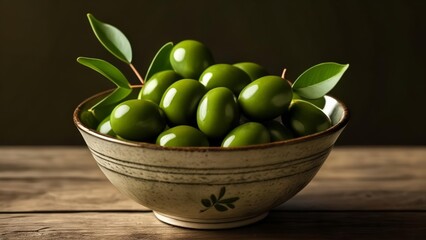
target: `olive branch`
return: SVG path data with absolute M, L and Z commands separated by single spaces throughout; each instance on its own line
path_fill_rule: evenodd
M 220 190 L 218 197 L 215 196 L 217 195 L 211 194 L 210 199 L 206 198 L 201 200 L 202 205 L 206 208 L 200 210 L 200 213 L 204 212 L 208 210 L 213 207 L 217 210 L 217 211 L 222 212 L 226 211 L 230 209 L 234 209 L 235 207 L 234 203 L 238 200 L 239 200 L 239 197 L 235 197 L 227 198 L 223 199 L 224 196 L 226 192 L 226 187 L 222 187 Z

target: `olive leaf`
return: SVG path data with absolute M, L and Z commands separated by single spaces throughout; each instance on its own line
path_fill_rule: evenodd
M 90 23 L 92 29 L 94 33 L 103 46 L 111 53 L 116 57 L 122 61 L 126 63 L 130 64 L 132 60 L 132 51 L 130 43 L 126 36 L 117 28 L 109 24 L 102 22 L 95 18 L 92 14 L 88 13 L 87 16 Z
M 217 201 L 217 199 L 215 195 L 213 193 L 210 197 L 211 201 L 214 203 L 218 202 Z
M 312 67 L 308 69 L 299 76 L 295 81 L 292 86 L 293 91 L 303 98 L 311 99 L 315 99 L 323 97 L 326 94 L 336 85 L 344 73 L 348 68 L 350 64 L 341 64 L 330 62 L 321 63 Z
M 104 76 L 114 83 L 118 87 L 126 88 L 131 89 L 130 85 L 128 81 L 124 75 L 120 70 L 110 63 L 104 60 L 100 59 L 84 57 L 77 57 L 77 62 L 96 71 Z
M 231 203 L 228 203 L 225 205 L 232 209 L 236 208 L 235 207 L 235 205 Z
M 228 210 L 228 208 L 220 204 L 215 204 L 214 206 L 217 211 L 223 212 Z
M 218 211 L 222 212 L 227 211 L 230 207 L 230 209 L 234 209 L 235 207 L 234 202 L 235 202 L 240 199 L 238 198 L 240 197 L 233 197 L 225 199 L 222 199 L 224 196 L 226 192 L 226 188 L 222 187 L 217 198 L 215 194 L 211 194 L 210 199 L 202 199 L 201 202 L 205 209 L 200 210 L 200 213 L 204 212 L 208 210 L 213 207 Z
M 76 60 L 81 64 L 96 71 L 114 83 L 118 87 L 113 92 L 90 108 L 89 110 L 95 117 L 99 121 L 103 120 L 110 112 L 110 109 L 116 104 L 127 97 L 132 91 L 131 87 L 128 81 L 121 71 L 111 64 L 105 61 L 100 59 L 83 57 L 80 57 Z
M 118 88 L 108 96 L 100 101 L 103 103 L 98 103 L 89 109 L 88 111 L 91 112 L 94 117 L 100 122 L 110 115 L 112 111 L 117 105 L 118 104 L 127 100 L 134 99 L 137 97 L 137 91 L 133 91 L 132 89 L 122 88 Z M 128 95 L 127 96 L 123 98 L 124 95 Z M 130 93 L 127 92 L 130 91 Z
M 118 88 L 113 91 L 113 92 L 103 99 L 90 108 L 89 111 L 93 112 L 94 116 L 99 120 L 103 120 L 106 116 L 110 114 L 112 110 L 115 106 L 117 104 L 127 97 L 132 91 L 132 89 L 122 88 Z
M 203 205 L 204 206 L 208 208 L 211 207 L 212 204 L 211 203 L 209 199 L 202 199 L 202 201 L 201 201 Z
M 226 188 L 224 187 L 223 186 L 220 190 L 219 197 L 218 198 L 220 199 L 224 196 L 226 192 Z
M 167 43 L 161 47 L 154 57 L 151 63 L 145 76 L 146 80 L 150 79 L 155 73 L 166 70 L 171 70 L 172 68 L 170 61 L 170 54 L 172 50 L 173 46 L 173 42 L 169 42 Z
M 100 121 L 96 118 L 95 117 L 93 113 L 87 110 L 83 110 L 80 114 L 80 118 L 83 125 L 88 127 L 92 129 L 96 129 Z

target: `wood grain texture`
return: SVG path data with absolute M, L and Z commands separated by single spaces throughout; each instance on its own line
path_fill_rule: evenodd
M 345 147 L 335 148 L 320 171 L 311 183 L 297 195 L 286 203 L 271 212 L 266 219 L 254 225 L 230 230 L 208 231 L 189 230 L 170 226 L 157 221 L 151 212 L 120 194 L 101 173 L 86 147 L 0 147 L 0 239 L 206 239 L 340 239 L 344 238 L 357 239 L 376 239 L 380 237 L 391 239 L 426 239 L 426 147 Z
M 97 166 L 89 151 L 83 147 L 1 147 L 0 152 L 0 211 L 5 212 L 28 211 L 59 211 L 124 210 L 148 210 L 122 195 L 105 177 Z
M 210 231 L 196 230 L 191 230 L 170 226 L 157 221 L 152 213 L 119 213 L 37 214 L 0 214 L 0 239 L 142 239 L 243 239 L 247 240 L 256 239 L 363 239 L 377 239 L 381 237 L 389 239 L 425 239 L 426 235 L 426 212 L 417 213 L 407 212 L 400 213 L 391 212 L 293 212 L 278 211 L 272 213 L 264 220 L 253 225 L 234 229 Z
M 426 210 L 426 148 L 419 147 L 405 148 L 395 148 L 385 147 L 379 148 L 347 147 L 334 149 L 317 175 L 309 185 L 292 199 L 277 209 L 290 210 L 408 210 L 417 209 Z M 82 147 L 1 147 L 0 152 L 0 211 L 6 212 L 23 211 L 124 210 L 147 210 L 135 203 L 119 193 L 108 181 L 101 172 L 87 149 Z
M 426 148 L 422 147 L 354 147 L 334 148 L 329 157 L 317 175 L 309 185 L 296 196 L 280 207 L 280 209 L 315 210 L 426 210 Z

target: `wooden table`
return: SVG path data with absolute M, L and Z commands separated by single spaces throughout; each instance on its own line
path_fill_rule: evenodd
M 253 225 L 234 229 L 209 231 L 205 230 L 191 230 L 170 226 L 158 221 L 151 212 L 121 195 L 104 177 L 86 147 L 0 147 L 0 239 L 346 239 L 377 239 L 384 237 L 391 239 L 426 239 L 426 147 L 336 147 L 314 180 L 301 192 L 287 203 L 272 211 L 266 219 Z

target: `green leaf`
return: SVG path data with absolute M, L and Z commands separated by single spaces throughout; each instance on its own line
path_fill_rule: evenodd
M 89 110 L 98 121 L 102 121 L 105 117 L 109 115 L 114 106 L 132 93 L 131 87 L 128 81 L 121 71 L 111 64 L 103 60 L 99 59 L 83 57 L 80 57 L 76 59 L 79 63 L 96 71 L 114 83 L 118 87 L 113 92 L 90 108 Z
M 217 199 L 215 195 L 213 193 L 210 197 L 211 200 L 214 205 L 217 201 Z
M 93 117 L 97 120 L 97 124 L 95 126 L 90 128 L 96 128 L 98 124 L 108 116 L 110 115 L 112 111 L 116 106 L 118 104 L 122 102 L 127 100 L 134 99 L 137 97 L 137 91 L 132 90 L 130 94 L 129 94 L 124 98 L 112 104 L 108 104 L 108 102 L 105 102 L 101 104 L 97 103 L 96 109 L 95 106 L 91 107 L 88 111 L 88 113 L 91 113 L 92 117 Z M 128 93 L 124 92 L 123 94 L 125 95 Z M 115 97 L 111 97 L 109 98 L 113 98 Z
M 87 16 L 92 29 L 98 39 L 104 47 L 116 57 L 122 61 L 126 63 L 130 64 L 132 60 L 132 51 L 130 43 L 126 36 L 118 29 L 110 24 L 104 23 L 95 18 L 90 12 Z
M 108 107 L 112 106 L 110 105 L 115 105 L 128 96 L 132 91 L 132 89 L 124 88 L 118 87 L 120 88 L 115 89 L 113 92 L 90 108 L 89 111 L 95 111 L 101 108 Z M 96 115 L 94 116 L 97 118 L 98 118 Z
M 225 195 L 226 189 L 227 188 L 223 187 L 220 189 L 220 191 L 218 199 L 220 199 Z
M 325 63 L 321 63 L 310 68 L 301 74 L 292 85 L 293 91 L 303 98 L 311 99 L 315 99 L 323 97 L 326 94 L 336 85 L 342 76 L 349 66 L 349 64 L 341 64 L 330 62 Z
M 130 89 L 131 88 L 129 83 L 125 76 L 123 75 L 121 71 L 111 64 L 110 63 L 100 59 L 83 57 L 80 57 L 76 59 L 79 63 L 96 71 L 104 76 L 114 83 L 118 87 L 126 88 Z
M 166 70 L 171 70 L 172 68 L 170 61 L 170 54 L 172 50 L 173 46 L 173 42 L 168 42 L 159 49 L 152 61 L 149 67 L 145 77 L 146 80 L 149 80 L 155 73 Z
M 80 118 L 83 125 L 92 129 L 96 129 L 100 121 L 89 111 L 87 110 L 85 110 L 80 113 Z
M 227 207 L 220 204 L 218 204 L 214 205 L 214 206 L 217 211 L 223 212 L 228 210 L 228 208 Z
M 228 203 L 225 205 L 232 209 L 236 208 L 235 207 L 235 205 L 231 203 Z
M 212 204 L 211 203 L 209 199 L 202 199 L 201 201 L 203 205 L 203 206 L 207 207 L 211 207 Z
M 129 95 L 131 94 L 132 90 L 133 89 L 121 88 L 116 88 L 113 92 L 103 99 L 90 108 L 89 110 L 96 119 L 100 122 L 108 116 L 118 103 L 119 103 L 123 100 Z

